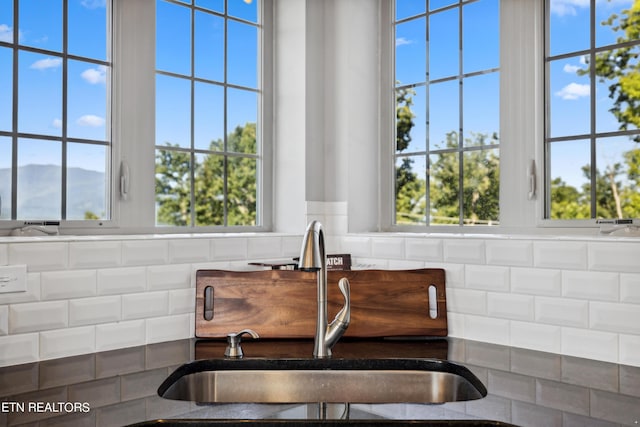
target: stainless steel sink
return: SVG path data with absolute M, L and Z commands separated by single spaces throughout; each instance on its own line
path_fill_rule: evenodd
M 486 396 L 487 392 L 483 384 L 464 366 L 447 361 L 428 359 L 245 359 L 238 360 L 214 359 L 193 362 L 180 367 L 159 387 L 158 394 L 164 398 L 205 403 L 309 403 L 316 402 L 339 403 L 440 403 L 478 399 Z

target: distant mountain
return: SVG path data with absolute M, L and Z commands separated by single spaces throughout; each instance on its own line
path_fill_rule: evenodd
M 20 219 L 60 219 L 61 189 L 61 167 L 53 165 L 26 165 L 18 169 L 18 183 L 19 187 L 18 200 L 18 212 Z M 69 168 L 67 178 L 68 183 L 67 198 L 67 219 L 84 219 L 86 211 L 102 217 L 106 210 L 104 173 L 78 168 Z M 3 197 L 1 208 L 3 217 L 8 217 L 9 201 L 7 200 L 11 193 L 11 170 L 7 168 L 0 168 L 0 193 Z

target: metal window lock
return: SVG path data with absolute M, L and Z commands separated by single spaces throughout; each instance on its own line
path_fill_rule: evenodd
M 242 335 L 246 334 L 250 336 L 255 339 L 259 338 L 259 335 L 254 331 L 250 329 L 246 329 L 236 333 L 229 333 L 227 336 L 227 342 L 228 344 L 224 354 L 225 357 L 230 358 L 242 358 L 243 354 L 241 346 L 240 346 Z

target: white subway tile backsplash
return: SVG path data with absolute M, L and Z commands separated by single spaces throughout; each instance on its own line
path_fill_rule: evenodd
M 96 283 L 96 270 L 68 270 L 66 271 L 44 272 L 40 273 L 41 289 L 41 298 L 44 300 L 66 299 L 87 297 L 96 295 L 97 290 Z
M 282 255 L 282 239 L 279 237 L 255 237 L 247 239 L 247 254 L 249 260 L 266 259 L 279 259 Z
M 640 366 L 640 336 L 636 335 L 630 335 L 620 334 L 619 339 L 619 363 L 621 364 L 633 366 Z
M 635 303 L 640 304 L 640 274 L 620 274 L 620 301 L 627 303 Z M 0 297 L 0 303 L 2 300 Z
M 118 241 L 109 241 L 98 240 L 87 242 L 73 242 L 69 243 L 69 267 L 75 269 L 101 268 L 114 267 L 120 265 L 121 259 L 121 243 Z
M 281 238 L 282 242 L 282 258 L 292 258 L 299 257 L 301 248 L 302 240 L 302 236 L 286 236 Z M 327 239 L 330 241 L 335 241 L 335 238 L 331 237 Z M 337 250 L 331 250 L 331 253 L 335 253 L 339 251 Z M 327 249 L 328 254 L 330 249 Z M 339 240 L 337 243 L 339 244 Z
M 169 292 L 169 315 L 188 313 L 195 313 L 195 302 L 196 296 L 195 288 L 186 289 L 174 290 Z
M 191 324 L 192 319 L 190 314 L 183 314 L 174 316 L 158 317 L 146 320 L 146 336 L 147 344 L 182 339 L 190 338 Z
M 534 266 L 541 268 L 573 269 L 580 270 L 585 270 L 587 267 L 587 242 L 582 242 L 534 241 L 533 245 L 534 251 Z
M 97 270 L 97 291 L 98 295 L 109 295 L 142 292 L 146 290 L 146 281 L 147 279 L 145 267 L 126 267 L 124 268 L 103 269 Z
M 560 353 L 561 349 L 561 327 L 530 322 L 511 321 L 510 326 L 510 345 L 518 347 L 553 353 Z
M 589 313 L 587 301 L 563 298 L 536 297 L 535 302 L 535 320 L 538 322 L 555 325 L 588 328 L 588 317 Z
M 503 345 L 508 345 L 510 340 L 510 322 L 509 320 L 469 315 L 465 315 L 465 320 L 464 327 L 466 338 L 477 341 Z
M 9 329 L 8 324 L 9 320 L 9 307 L 5 305 L 6 306 L 0 306 L 0 336 L 7 335 L 9 334 Z
M 168 315 L 169 305 L 169 294 L 166 290 L 161 292 L 151 292 L 136 294 L 128 294 L 122 296 L 122 320 L 128 320 Z
M 443 251 L 444 262 L 454 263 L 477 264 L 485 264 L 485 242 L 482 240 L 451 239 L 449 240 L 444 240 Z
M 122 309 L 121 306 L 121 295 L 114 295 L 112 296 L 107 296 L 91 298 L 82 298 L 69 301 L 69 326 L 77 326 L 104 323 L 120 321 Z
M 384 238 L 375 237 L 371 239 L 372 257 L 392 260 L 403 259 L 405 258 L 405 254 L 404 239 Z
M 636 243 L 618 242 L 589 242 L 589 269 L 593 270 L 632 273 L 640 273 L 640 245 Z
M 38 333 L 32 333 L 28 334 L 21 334 L 4 336 L 0 336 L 0 367 L 27 363 L 37 361 L 39 358 L 39 337 Z
M 562 295 L 566 297 L 577 298 L 600 301 L 619 301 L 619 275 L 616 273 L 611 273 L 587 271 L 564 271 L 562 277 Z
M 613 333 L 563 327 L 562 330 L 562 354 L 599 360 L 616 363 L 618 360 L 618 334 Z
M 3 294 L 0 294 L 0 304 L 14 304 L 21 303 L 38 301 L 40 300 L 41 290 L 40 281 L 41 273 L 28 273 L 27 275 L 26 292 L 19 292 Z
M 419 261 L 397 260 L 388 260 L 388 269 L 393 270 L 403 270 L 420 269 L 424 267 L 424 263 Z
M 365 258 L 371 258 L 372 251 L 371 246 L 371 238 L 364 236 L 357 236 L 351 235 L 343 238 L 342 241 L 342 251 L 346 253 L 350 253 L 354 256 Z
M 122 348 L 144 345 L 146 341 L 146 329 L 145 320 L 139 320 L 125 321 L 121 322 L 96 325 L 96 351 L 104 351 Z
M 534 317 L 534 296 L 489 292 L 487 295 L 487 314 L 492 317 L 504 318 L 516 320 L 529 321 L 533 321 Z
M 169 262 L 179 264 L 193 262 L 206 262 L 210 260 L 211 243 L 209 239 L 198 239 L 192 238 L 190 239 L 183 239 L 171 240 L 168 242 L 169 246 Z
M 41 331 L 66 327 L 68 323 L 68 301 L 52 301 L 48 302 L 39 302 L 9 305 L 9 328 L 11 334 L 15 334 Z
M 447 320 L 448 336 L 453 337 L 465 337 L 464 324 L 465 318 L 464 314 L 457 313 L 447 309 Z
M 492 291 L 503 291 L 505 292 L 509 290 L 510 273 L 508 267 L 487 266 L 467 265 L 465 269 L 465 284 L 468 288 Z
M 44 360 L 76 355 L 91 353 L 95 351 L 95 326 L 84 326 L 82 327 L 70 328 L 41 332 L 40 335 L 40 358 Z
M 510 273 L 510 284 L 512 292 L 517 293 L 547 296 L 560 296 L 562 289 L 562 270 L 527 268 L 511 268 Z
M 26 264 L 28 267 L 28 272 L 32 272 L 52 270 L 58 270 L 67 269 L 69 262 L 68 243 L 60 242 L 40 242 L 36 243 L 15 243 L 9 244 L 9 264 Z
M 147 276 L 148 290 L 152 291 L 185 288 L 191 287 L 192 273 L 192 268 L 190 264 L 172 264 L 174 265 L 151 266 L 147 267 Z
M 238 238 L 218 237 L 220 238 L 213 238 L 211 242 L 211 255 L 213 261 L 234 260 L 240 259 L 245 260 L 247 259 L 248 248 L 247 238 L 240 237 Z
M 166 264 L 168 261 L 168 240 L 158 240 L 150 239 L 148 240 L 126 240 L 122 242 L 122 264 L 126 266 L 136 266 L 145 265 Z
M 498 241 L 487 240 L 485 244 L 486 246 L 486 260 L 487 264 L 508 266 L 519 266 L 524 267 L 533 265 L 533 245 L 531 241 L 516 240 L 512 241 L 504 240 L 496 240 Z
M 447 311 L 466 314 L 487 315 L 487 293 L 483 291 L 458 288 L 446 288 L 447 302 Z
M 465 266 L 462 264 L 433 263 L 425 263 L 425 268 L 441 268 L 445 270 L 445 283 L 447 287 L 465 287 Z
M 443 244 L 441 239 L 423 238 L 405 238 L 406 256 L 407 260 L 412 260 L 428 262 L 442 262 L 443 258 Z
M 590 320 L 589 325 L 591 329 L 606 331 L 623 333 L 640 335 L 640 305 L 632 304 L 623 304 L 599 302 L 590 302 Z

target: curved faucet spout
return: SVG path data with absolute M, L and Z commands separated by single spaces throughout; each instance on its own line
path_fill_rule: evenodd
M 324 358 L 331 357 L 331 349 L 346 330 L 350 321 L 350 289 L 348 280 L 344 278 L 338 283 L 345 298 L 345 305 L 329 326 L 327 319 L 327 270 L 323 228 L 321 223 L 314 220 L 308 224 L 303 240 L 299 262 L 299 269 L 307 271 L 315 271 L 317 275 L 317 320 L 313 356 L 317 358 Z

